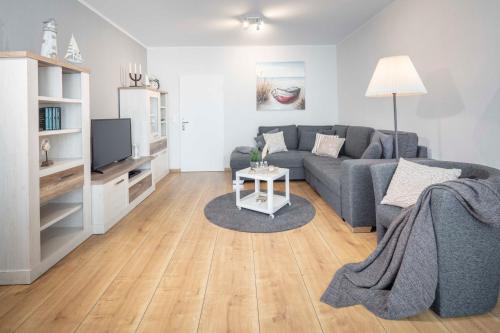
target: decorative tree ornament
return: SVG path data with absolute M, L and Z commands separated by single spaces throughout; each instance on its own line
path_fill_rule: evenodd
M 43 139 L 41 143 L 41 149 L 44 153 L 45 151 L 45 161 L 42 161 L 41 165 L 42 167 L 46 167 L 52 165 L 53 165 L 54 162 L 48 159 L 48 152 L 51 148 L 50 141 L 47 139 Z
M 43 37 L 41 51 L 41 55 L 45 57 L 52 58 L 57 58 L 57 25 L 55 20 L 53 18 L 43 22 Z
M 71 37 L 66 54 L 64 58 L 66 60 L 72 63 L 82 64 L 83 60 L 83 59 L 76 41 L 73 34 L 72 33 Z

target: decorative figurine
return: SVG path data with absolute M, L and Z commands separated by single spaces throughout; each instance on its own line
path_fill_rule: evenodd
M 43 22 L 43 38 L 41 50 L 41 55 L 45 57 L 52 58 L 57 58 L 57 25 L 55 20 L 53 18 Z
M 51 165 L 53 165 L 54 162 L 48 159 L 48 151 L 52 148 L 48 139 L 43 139 L 41 143 L 41 150 L 45 152 L 45 161 L 42 161 L 41 166 L 43 167 L 47 167 Z
M 73 34 L 72 33 L 71 37 L 66 54 L 64 58 L 68 61 L 72 63 L 82 64 L 83 60 L 83 59 L 76 41 Z

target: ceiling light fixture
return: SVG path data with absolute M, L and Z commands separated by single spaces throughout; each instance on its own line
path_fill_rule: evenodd
M 246 17 L 243 21 L 243 27 L 244 29 L 248 29 L 251 25 L 254 25 L 256 30 L 256 31 L 260 31 L 262 28 L 264 24 L 263 18 L 258 16 L 252 16 L 250 17 Z

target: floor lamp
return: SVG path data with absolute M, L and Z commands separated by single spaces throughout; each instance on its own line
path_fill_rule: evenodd
M 366 92 L 366 97 L 393 97 L 394 121 L 396 159 L 399 159 L 398 135 L 397 118 L 397 107 L 396 100 L 397 96 L 410 96 L 426 94 L 427 91 L 412 62 L 408 56 L 393 56 L 379 59 L 378 63 Z

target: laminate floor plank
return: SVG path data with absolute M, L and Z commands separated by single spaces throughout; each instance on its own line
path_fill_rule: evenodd
M 157 184 L 157 190 L 105 234 L 92 236 L 38 279 L 30 285 L 0 286 L 0 332 L 113 332 L 335 332 L 500 332 L 500 302 L 489 314 L 458 318 L 441 318 L 431 311 L 403 320 L 392 321 L 378 318 L 360 305 L 338 309 L 319 302 L 320 298 L 334 274 L 343 264 L 364 260 L 376 247 L 376 233 L 353 234 L 349 227 L 321 197 L 304 181 L 291 181 L 291 192 L 309 199 L 316 209 L 316 215 L 310 223 L 298 229 L 273 234 L 250 234 L 223 229 L 210 223 L 204 216 L 204 205 L 215 197 L 233 190 L 230 173 L 213 172 L 196 173 L 173 173 Z M 276 191 L 284 191 L 284 182 L 275 182 Z M 245 182 L 244 189 L 253 189 L 253 182 Z

